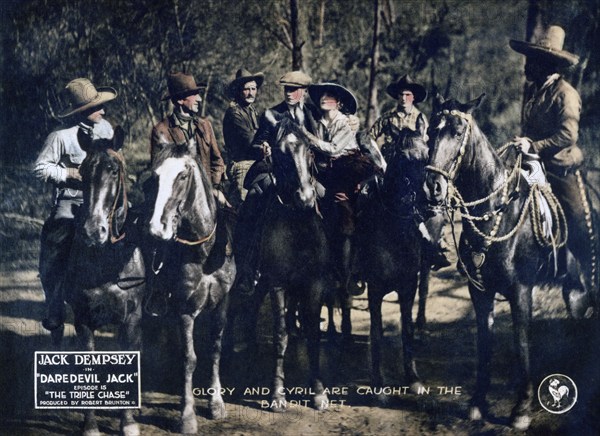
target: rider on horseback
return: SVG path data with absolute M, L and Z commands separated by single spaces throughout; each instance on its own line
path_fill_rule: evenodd
M 398 132 L 409 131 L 419 133 L 426 143 L 428 139 L 427 131 L 428 127 L 427 117 L 414 105 L 427 99 L 427 92 L 425 87 L 415 82 L 406 74 L 397 81 L 388 85 L 386 90 L 389 95 L 398 101 L 398 106 L 380 117 L 370 129 L 371 136 L 376 141 L 383 136 L 383 143 L 380 148 L 386 161 L 394 152 L 394 148 L 398 146 L 399 138 Z M 437 269 L 451 265 L 446 256 L 447 249 L 443 247 L 443 227 L 445 220 L 433 216 L 428 218 L 417 217 L 424 221 L 425 226 L 420 226 L 424 241 L 427 241 L 426 248 L 433 268 Z M 436 215 L 436 211 L 431 209 L 426 212 L 431 215 Z
M 40 258 L 39 270 L 48 308 L 48 315 L 42 322 L 45 329 L 56 330 L 63 325 L 65 317 L 64 299 L 62 291 L 62 283 L 65 278 L 66 264 L 75 234 L 75 217 L 83 202 L 83 194 L 81 190 L 81 176 L 78 170 L 86 155 L 78 140 L 78 132 L 96 139 L 103 138 L 110 139 L 113 135 L 113 129 L 109 122 L 104 119 L 104 104 L 116 98 L 117 92 L 111 87 L 96 88 L 87 78 L 77 78 L 68 83 L 65 89 L 71 105 L 57 116 L 69 120 L 67 127 L 52 132 L 47 138 L 41 153 L 34 164 L 34 173 L 37 178 L 53 184 L 56 188 L 54 205 L 51 214 L 44 224 L 41 235 Z
M 597 236 L 594 232 L 588 197 L 581 172 L 579 168 L 583 162 L 582 150 L 577 145 L 581 100 L 579 94 L 560 74 L 563 69 L 576 65 L 579 60 L 577 56 L 563 49 L 565 33 L 560 26 L 550 26 L 536 43 L 511 40 L 510 45 L 514 50 L 526 56 L 525 73 L 528 83 L 522 117 L 522 137 L 514 138 L 518 146 L 524 153 L 532 151 L 538 155 L 545 166 L 547 178 L 565 213 L 568 225 L 568 248 L 586 269 L 590 267 L 588 280 L 593 284 L 597 273 L 597 262 L 594 244 L 597 244 Z

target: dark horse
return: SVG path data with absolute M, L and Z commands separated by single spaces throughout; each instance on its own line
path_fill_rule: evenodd
M 533 393 L 530 377 L 529 328 L 532 315 L 532 287 L 554 279 L 547 273 L 548 257 L 553 249 L 550 242 L 554 240 L 556 245 L 564 245 L 564 220 L 555 198 L 548 189 L 535 184 L 530 187 L 520 172 L 521 156 L 512 148 L 506 148 L 507 158 L 503 160 L 490 144 L 473 119 L 471 113 L 481 102 L 482 97 L 465 104 L 438 96 L 434 105 L 431 126 L 431 154 L 425 187 L 429 201 L 438 204 L 445 203 L 450 209 L 461 208 L 463 229 L 459 251 L 460 262 L 469 280 L 469 290 L 476 314 L 478 363 L 476 387 L 471 401 L 470 419 L 481 420 L 487 409 L 485 397 L 490 385 L 490 364 L 492 352 L 492 333 L 494 298 L 497 293 L 503 295 L 510 304 L 518 362 L 518 399 L 511 416 L 513 428 L 526 430 L 531 422 L 530 411 Z M 586 304 L 593 298 L 572 268 L 575 262 L 568 262 L 566 277 L 561 283 L 571 313 L 584 313 Z M 556 226 L 548 239 L 540 230 L 538 193 L 548 200 Z M 573 298 L 574 294 L 590 298 Z
M 426 289 L 429 275 L 430 265 L 424 258 L 422 247 L 422 237 L 415 214 L 419 204 L 422 199 L 423 169 L 427 161 L 428 149 L 423 139 L 417 134 L 406 134 L 398 132 L 399 136 L 396 147 L 387 159 L 387 167 L 381 183 L 374 184 L 369 195 L 359 207 L 357 233 L 358 253 L 362 271 L 362 275 L 368 284 L 368 295 L 371 324 L 370 330 L 371 352 L 371 382 L 374 387 L 384 386 L 381 370 L 381 344 L 383 336 L 381 307 L 383 296 L 396 290 L 400 303 L 404 368 L 405 376 L 413 391 L 417 391 L 421 385 L 414 357 L 414 326 L 412 316 L 412 311 L 420 275 Z
M 211 419 L 222 419 L 227 415 L 221 394 L 220 371 L 221 344 L 226 318 L 229 291 L 235 276 L 235 266 L 232 255 L 228 255 L 225 249 L 226 241 L 225 225 L 217 218 L 218 214 L 212 187 L 197 153 L 195 141 L 191 141 L 187 144 L 164 144 L 154 157 L 147 201 L 149 209 L 150 256 L 152 264 L 152 290 L 165 289 L 171 294 L 170 301 L 171 309 L 178 317 L 184 351 L 183 374 L 184 381 L 180 425 L 181 433 L 197 433 L 197 425 L 192 388 L 192 379 L 197 360 L 194 348 L 194 321 L 201 311 L 211 311 L 211 336 L 210 340 L 212 369 L 210 386 L 212 394 L 209 403 Z
M 266 117 L 278 126 L 276 143 L 272 148 L 273 171 L 276 179 L 276 188 L 265 212 L 267 223 L 262 231 L 259 251 L 261 276 L 257 285 L 257 301 L 261 301 L 266 292 L 270 293 L 273 311 L 276 361 L 270 409 L 276 412 L 285 411 L 287 407 L 284 382 L 284 361 L 288 338 L 286 323 L 286 301 L 297 301 L 303 330 L 306 336 L 313 407 L 320 411 L 328 407 L 328 399 L 321 380 L 319 368 L 320 332 L 320 312 L 324 291 L 329 287 L 329 258 L 328 245 L 321 217 L 317 210 L 315 181 L 311 174 L 313 159 L 308 140 L 294 121 L 285 117 L 277 122 L 268 113 Z M 248 323 L 255 326 L 255 319 Z
M 86 351 L 95 351 L 94 331 L 104 325 L 115 324 L 119 326 L 119 342 L 122 350 L 140 350 L 142 303 L 145 292 L 144 265 L 135 235 L 134 225 L 127 217 L 125 162 L 120 150 L 124 139 L 124 131 L 117 126 L 113 140 L 91 140 L 81 133 L 78 140 L 87 154 L 80 168 L 83 185 L 84 203 L 68 265 L 68 269 L 63 289 L 66 300 L 72 307 L 76 332 L 82 349 Z M 133 418 L 132 409 L 123 409 L 120 428 L 123 435 L 139 435 L 139 429 Z M 99 434 L 94 410 L 86 409 L 84 413 L 84 434 L 89 435 Z

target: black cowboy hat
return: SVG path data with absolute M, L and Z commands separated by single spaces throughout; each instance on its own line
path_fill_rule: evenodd
M 206 83 L 201 83 L 197 84 L 193 76 L 180 72 L 173 72 L 168 74 L 167 81 L 168 93 L 161 100 L 178 97 L 185 98 L 186 96 L 198 93 L 201 89 L 206 88 Z
M 418 103 L 424 101 L 427 97 L 427 92 L 425 87 L 413 81 L 408 74 L 404 74 L 399 80 L 395 82 L 390 84 L 386 89 L 388 94 L 395 99 L 399 99 L 398 98 L 402 90 L 407 90 L 411 91 L 415 96 L 414 103 Z
M 323 94 L 327 92 L 336 96 L 342 105 L 342 110 L 344 113 L 355 114 L 357 109 L 357 101 L 354 95 L 346 88 L 336 83 L 330 82 L 322 82 L 324 83 L 313 84 L 308 87 L 309 94 L 314 103 L 318 105 Z
M 88 78 L 77 78 L 68 83 L 65 87 L 70 106 L 57 115 L 60 119 L 101 105 L 116 98 L 117 94 L 116 90 L 111 87 L 100 87 L 96 88 Z
M 563 50 L 563 46 L 565 37 L 565 31 L 559 26 L 554 25 L 548 27 L 545 32 L 538 37 L 535 43 L 515 40 L 510 40 L 509 44 L 512 49 L 528 57 L 532 57 L 548 61 L 561 67 L 566 67 L 576 65 L 579 61 L 579 57 L 567 51 Z
M 228 86 L 227 91 L 228 95 L 232 98 L 236 97 L 238 93 L 240 88 L 246 83 L 251 81 L 255 81 L 257 85 L 257 88 L 260 88 L 264 81 L 264 75 L 262 72 L 252 73 L 248 70 L 244 68 L 240 68 L 236 73 L 236 77 Z

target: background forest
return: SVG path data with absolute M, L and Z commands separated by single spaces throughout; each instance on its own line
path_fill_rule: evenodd
M 263 109 L 281 100 L 280 76 L 294 67 L 301 67 L 317 81 L 336 80 L 354 91 L 359 101 L 359 114 L 364 127 L 369 127 L 379 113 L 394 105 L 384 88 L 394 79 L 407 72 L 433 90 L 465 101 L 485 92 L 487 96 L 477 115 L 478 122 L 496 146 L 518 133 L 523 84 L 523 57 L 509 48 L 508 39 L 525 39 L 532 25 L 559 24 L 567 30 L 565 48 L 579 55 L 583 61 L 567 75 L 582 96 L 581 144 L 595 166 L 600 166 L 597 145 L 600 134 L 600 55 L 593 47 L 599 43 L 600 0 L 477 0 L 57 0 L 0 0 L 2 33 L 0 100 L 0 161 L 2 169 L 3 212 L 17 211 L 33 217 L 41 213 L 38 206 L 9 199 L 14 179 L 32 178 L 26 171 L 39 152 L 47 134 L 59 125 L 56 115 L 65 105 L 61 89 L 74 77 L 88 77 L 98 86 L 114 86 L 120 97 L 106 108 L 111 123 L 123 125 L 129 134 L 126 155 L 133 176 L 146 164 L 150 128 L 171 109 L 161 99 L 166 89 L 166 72 L 183 69 L 208 84 L 203 112 L 212 122 L 221 145 L 221 121 L 228 102 L 224 90 L 240 66 L 266 73 L 266 79 L 257 105 Z M 428 115 L 431 106 L 428 100 L 420 106 Z M 32 188 L 34 193 L 41 191 L 40 183 Z

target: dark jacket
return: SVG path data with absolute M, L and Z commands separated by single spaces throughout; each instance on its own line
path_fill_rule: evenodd
M 252 147 L 253 140 L 258 127 L 258 115 L 256 110 L 252 104 L 244 107 L 235 102 L 231 102 L 229 108 L 226 110 L 223 121 L 223 133 L 225 144 L 225 148 L 228 154 L 229 161 L 257 160 L 262 158 L 262 154 L 259 150 Z
M 270 146 L 275 146 L 276 136 L 276 127 L 271 124 L 266 118 L 265 114 L 263 114 L 260 121 L 258 130 L 253 141 L 253 147 L 260 150 L 262 142 L 268 142 Z M 313 134 L 317 135 L 317 124 L 316 120 L 320 118 L 319 110 L 314 105 L 309 102 L 305 102 L 303 107 L 304 117 L 305 118 L 304 123 L 307 130 Z M 276 121 L 280 121 L 284 117 L 291 117 L 287 104 L 283 102 L 269 109 L 273 115 Z
M 220 183 L 225 169 L 224 161 L 217 143 L 211 123 L 207 119 L 197 117 L 193 119 L 194 127 L 194 138 L 196 142 L 198 152 L 206 172 L 210 177 L 212 184 L 216 185 Z M 158 123 L 152 130 L 150 142 L 151 142 L 151 158 L 152 160 L 162 136 L 166 141 L 180 144 L 186 141 L 185 135 L 181 128 L 177 126 L 174 115 L 170 115 Z

